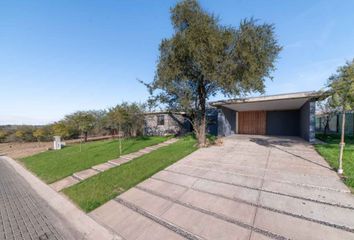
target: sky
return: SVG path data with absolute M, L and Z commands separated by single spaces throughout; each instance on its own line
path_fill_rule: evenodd
M 125 101 L 144 102 L 149 96 L 145 87 L 137 79 L 150 83 L 154 77 L 158 55 L 158 46 L 162 39 L 170 37 L 173 33 L 169 10 L 178 1 L 172 0 L 58 0 L 54 1 L 42 0 L 0 0 L 0 124 L 45 124 L 60 120 L 65 115 L 78 110 L 104 109 Z M 242 19 L 252 17 L 263 23 L 274 24 L 277 40 L 283 48 L 276 63 L 277 68 L 272 74 L 274 78 L 266 81 L 266 95 L 293 92 L 318 90 L 323 88 L 328 78 L 338 67 L 354 57 L 354 0 L 296 0 L 199 0 L 203 8 L 219 17 L 221 24 L 237 27 Z M 219 94 L 214 100 L 224 98 Z

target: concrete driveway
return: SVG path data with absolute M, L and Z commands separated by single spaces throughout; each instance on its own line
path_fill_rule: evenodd
M 258 239 L 354 239 L 354 198 L 336 174 L 309 144 L 298 138 L 289 138 L 237 135 L 224 139 L 224 146 L 215 146 L 197 151 L 92 212 L 91 216 L 126 239 Z

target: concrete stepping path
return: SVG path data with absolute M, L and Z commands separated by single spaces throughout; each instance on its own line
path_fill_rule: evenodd
M 99 164 L 91 167 L 91 168 L 80 171 L 73 174 L 72 175 L 51 184 L 50 185 L 54 190 L 59 192 L 63 189 L 67 188 L 87 179 L 100 173 L 108 170 L 112 168 L 128 162 L 160 148 L 164 147 L 176 142 L 179 139 L 173 138 L 166 141 L 152 146 L 146 147 L 138 151 L 121 156 L 117 159 L 110 160 L 104 163 Z

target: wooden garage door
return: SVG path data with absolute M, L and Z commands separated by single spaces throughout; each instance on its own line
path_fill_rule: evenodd
M 246 134 L 265 135 L 266 133 L 266 111 L 249 111 L 245 112 L 239 112 L 238 115 L 238 122 L 239 120 L 238 127 L 238 132 L 241 134 Z

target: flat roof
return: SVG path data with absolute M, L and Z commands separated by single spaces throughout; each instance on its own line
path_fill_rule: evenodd
M 301 92 L 281 94 L 255 97 L 243 98 L 230 99 L 211 102 L 209 104 L 215 107 L 221 106 L 237 111 L 245 111 L 268 110 L 287 110 L 298 109 L 305 103 L 310 100 L 318 100 L 322 95 L 323 97 L 323 92 L 315 91 L 310 91 L 306 92 Z
M 167 114 L 173 114 L 186 115 L 186 113 L 184 112 L 166 111 L 157 111 L 153 112 L 145 112 L 144 115 L 152 115 Z

